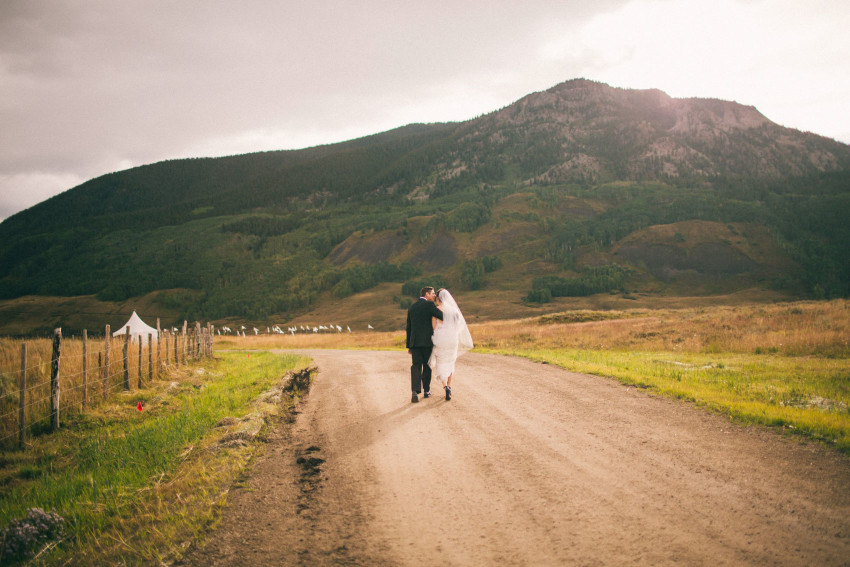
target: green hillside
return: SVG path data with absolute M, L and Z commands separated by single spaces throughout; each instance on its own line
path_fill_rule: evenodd
M 467 122 L 410 126 L 345 143 L 300 150 L 162 162 L 96 178 L 0 223 L 0 299 L 12 301 L 25 296 L 91 297 L 119 303 L 146 295 L 153 312 L 191 319 L 288 320 L 325 302 L 362 293 L 383 282 L 395 282 L 399 291 L 386 301 L 404 304 L 402 284 L 440 277 L 455 289 L 475 294 L 504 288 L 536 304 L 559 297 L 605 293 L 686 295 L 728 293 L 748 288 L 773 289 L 797 297 L 847 297 L 850 288 L 850 146 L 773 124 L 752 108 L 721 101 L 670 98 L 657 91 L 629 91 L 579 79 L 527 97 L 499 111 Z

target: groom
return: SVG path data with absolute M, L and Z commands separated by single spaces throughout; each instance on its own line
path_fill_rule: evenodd
M 433 332 L 432 317 L 443 320 L 443 314 L 434 303 L 436 296 L 433 287 L 428 286 L 421 289 L 420 298 L 408 308 L 406 331 L 406 345 L 412 358 L 411 375 L 412 403 L 417 403 L 421 385 L 426 398 L 430 396 L 431 369 L 428 363 L 433 348 L 432 337 Z

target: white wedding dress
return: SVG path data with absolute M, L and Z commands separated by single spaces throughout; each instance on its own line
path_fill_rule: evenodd
M 472 338 L 462 313 L 448 290 L 442 289 L 438 295 L 443 313 L 443 322 L 438 320 L 432 336 L 433 348 L 429 363 L 432 370 L 432 376 L 437 377 L 445 388 L 449 376 L 453 375 L 457 357 L 473 348 Z

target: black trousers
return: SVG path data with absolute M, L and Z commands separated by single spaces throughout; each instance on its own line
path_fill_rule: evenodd
M 414 347 L 410 349 L 412 358 L 411 375 L 411 388 L 413 393 L 429 392 L 432 374 L 428 361 L 431 355 L 433 347 Z

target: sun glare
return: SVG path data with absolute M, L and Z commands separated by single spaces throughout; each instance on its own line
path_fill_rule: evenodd
M 628 4 L 619 10 L 598 15 L 574 34 L 568 34 L 544 46 L 539 55 L 545 60 L 566 62 L 583 67 L 585 76 L 617 86 L 633 88 L 658 88 L 675 97 L 713 97 L 756 105 L 765 111 L 794 116 L 806 83 L 819 84 L 824 82 L 823 75 L 836 58 L 846 57 L 847 40 L 839 27 L 848 19 L 846 14 L 838 13 L 832 25 L 835 33 L 825 33 L 821 25 L 815 25 L 815 15 L 823 6 L 814 5 L 803 11 L 799 2 L 781 1 L 767 3 L 759 1 L 714 0 L 710 1 L 639 0 Z M 850 79 L 830 76 L 829 81 L 838 85 Z M 811 59 L 813 49 L 823 53 L 823 58 Z
M 622 11 L 600 15 L 581 30 L 581 43 L 599 54 L 601 79 L 612 83 L 642 88 L 660 87 L 673 96 L 721 96 L 725 93 L 734 93 L 738 88 L 728 88 L 732 78 L 744 75 L 758 64 L 761 28 L 752 21 L 754 17 L 752 12 L 727 0 L 709 4 L 698 2 L 645 2 L 628 4 Z

